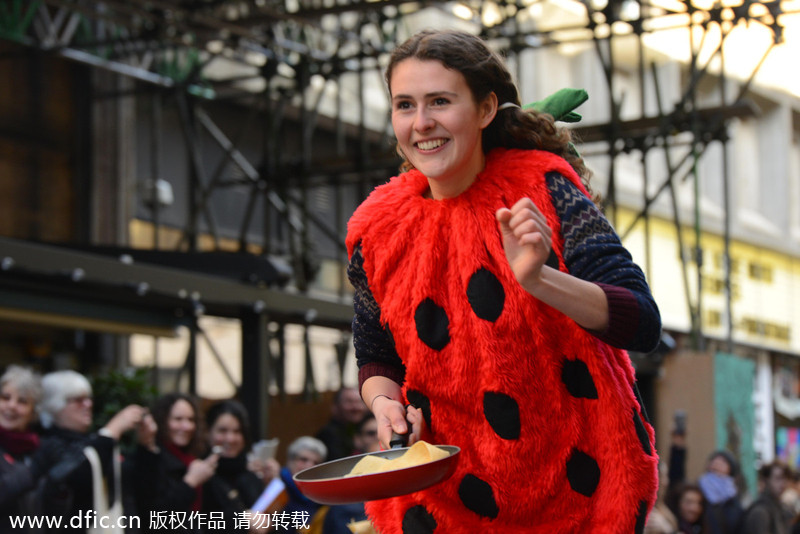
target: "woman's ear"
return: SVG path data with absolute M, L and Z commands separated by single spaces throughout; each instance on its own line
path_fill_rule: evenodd
M 498 105 L 498 100 L 495 93 L 491 92 L 483 101 L 479 106 L 479 110 L 481 119 L 481 129 L 486 128 L 496 116 Z

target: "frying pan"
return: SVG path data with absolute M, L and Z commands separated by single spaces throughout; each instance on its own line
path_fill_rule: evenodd
M 375 456 L 391 460 L 404 454 L 409 447 L 403 447 L 342 458 L 321 464 L 304 470 L 294 475 L 293 479 L 302 493 L 315 502 L 328 505 L 345 504 L 382 499 L 412 493 L 429 487 L 449 477 L 455 470 L 459 457 L 460 448 L 455 446 L 439 445 L 438 447 L 448 452 L 449 456 L 424 464 L 382 472 L 352 476 L 346 476 L 363 456 Z

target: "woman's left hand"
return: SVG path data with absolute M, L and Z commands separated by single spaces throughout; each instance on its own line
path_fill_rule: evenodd
M 500 208 L 496 213 L 503 239 L 504 248 L 508 262 L 518 282 L 530 293 L 541 277 L 541 272 L 550 254 L 552 241 L 552 231 L 547 222 L 546 218 L 529 198 L 522 198 L 510 208 Z

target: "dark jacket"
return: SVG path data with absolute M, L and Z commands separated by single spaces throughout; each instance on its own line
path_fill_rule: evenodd
M 703 525 L 703 519 L 695 523 L 689 523 L 684 520 L 679 518 L 678 533 L 681 534 L 705 534 L 706 530 Z
M 316 433 L 316 438 L 323 442 L 327 449 L 327 454 L 326 461 L 330 461 L 348 456 L 354 454 L 354 445 L 353 438 L 357 430 L 357 425 L 336 420 L 332 418 Z
M 712 534 L 735 534 L 738 525 L 743 514 L 744 510 L 738 498 L 732 498 L 716 504 L 707 503 L 705 515 L 709 533 Z
M 13 455 L 0 445 L 0 534 L 29 532 L 27 528 L 23 529 L 19 525 L 12 529 L 11 516 L 20 517 L 34 515 L 39 511 L 32 491 L 38 479 L 40 469 L 32 460 L 33 447 L 28 454 Z
M 211 519 L 211 514 L 221 512 L 225 522 L 227 532 L 236 532 L 242 528 L 237 529 L 237 518 L 242 518 L 242 512 L 250 509 L 260 495 L 265 486 L 259 477 L 247 468 L 247 460 L 244 453 L 234 458 L 220 457 L 215 475 L 203 485 L 203 511 Z
M 738 534 L 789 534 L 790 530 L 788 512 L 784 507 L 780 501 L 770 494 L 766 493 L 762 493 L 759 498 L 750 505 L 742 517 L 738 529 Z
M 194 532 L 198 529 L 191 528 L 189 518 L 198 492 L 182 480 L 188 469 L 178 458 L 163 448 L 157 453 L 138 446 L 126 463 L 126 470 L 131 476 L 131 484 L 134 491 L 137 515 L 140 517 L 141 534 L 164 532 L 166 529 L 179 532 Z M 180 516 L 170 516 L 171 512 L 181 512 Z
M 72 520 L 82 511 L 94 509 L 93 490 L 93 478 L 90 464 L 84 453 L 84 448 L 91 446 L 98 452 L 110 502 L 115 501 L 114 488 L 113 458 L 115 442 L 112 438 L 95 434 L 84 434 L 56 427 L 52 427 L 44 432 L 42 443 L 37 456 L 43 467 L 45 474 L 42 491 L 42 508 L 48 516 L 59 516 L 63 518 L 61 528 L 50 528 L 48 532 L 86 532 L 86 525 L 79 525 Z

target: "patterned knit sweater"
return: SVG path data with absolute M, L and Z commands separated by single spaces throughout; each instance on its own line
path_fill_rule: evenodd
M 634 374 L 626 353 L 600 340 L 649 349 L 656 344 L 660 327 L 657 310 L 642 276 L 606 222 L 585 197 L 579 179 L 565 161 L 547 152 L 497 149 L 488 155 L 486 167 L 471 187 L 457 198 L 438 201 L 424 198 L 428 180 L 417 171 L 407 172 L 375 190 L 351 218 L 347 244 L 354 259 L 351 271 L 358 296 L 355 331 L 361 373 L 381 373 L 400 382 L 407 400 L 422 409 L 428 427 L 427 441 L 458 445 L 462 450 L 457 471 L 450 479 L 420 493 L 368 504 L 368 513 L 381 534 L 416 532 L 503 532 L 616 534 L 642 531 L 647 510 L 655 498 L 656 462 L 652 428 L 643 422 L 639 405 L 633 394 Z M 508 267 L 494 213 L 501 205 L 509 206 L 524 195 L 534 200 L 554 230 L 552 266 L 599 283 L 609 297 L 611 321 L 607 332 L 592 334 L 522 290 Z M 637 320 L 630 328 L 616 324 L 628 317 Z M 564 257 L 567 247 L 571 250 L 569 267 Z

